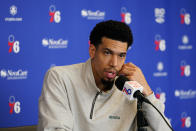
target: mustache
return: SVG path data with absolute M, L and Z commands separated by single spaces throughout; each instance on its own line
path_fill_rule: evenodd
M 103 70 L 107 72 L 112 72 L 118 74 L 119 71 L 117 69 L 113 68 L 107 68 Z

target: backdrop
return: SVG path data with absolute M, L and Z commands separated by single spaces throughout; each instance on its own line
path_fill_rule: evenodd
M 0 5 L 0 104 L 0 127 L 8 127 L 38 124 L 38 100 L 41 93 L 44 75 L 51 66 L 67 65 L 86 61 L 89 57 L 88 51 L 89 43 L 89 33 L 96 23 L 106 20 L 112 19 L 124 22 L 130 26 L 133 32 L 134 38 L 133 46 L 129 49 L 126 61 L 132 62 L 141 68 L 149 84 L 154 91 L 157 98 L 161 100 L 166 106 L 165 114 L 169 118 L 173 128 L 177 131 L 192 131 L 196 130 L 196 106 L 194 105 L 196 98 L 196 90 L 194 84 L 196 77 L 195 47 L 196 39 L 195 37 L 196 33 L 196 0 L 106 0 L 41 0 L 1 0 Z

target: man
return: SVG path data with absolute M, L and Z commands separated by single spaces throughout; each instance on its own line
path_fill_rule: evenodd
M 144 87 L 143 94 L 164 114 L 164 106 L 160 101 L 156 99 L 141 70 L 137 66 L 132 63 L 125 64 L 125 60 L 128 47 L 132 44 L 133 38 L 129 26 L 121 22 L 109 20 L 97 24 L 92 31 L 90 35 L 90 45 L 89 50 L 90 58 L 87 62 L 68 66 L 52 67 L 47 73 L 44 80 L 42 94 L 39 100 L 39 121 L 38 130 L 41 131 L 136 131 L 137 129 L 136 119 L 137 107 L 137 100 L 131 101 L 124 97 L 121 91 L 118 90 L 114 84 L 115 78 L 120 75 L 124 75 L 130 80 L 136 81 Z M 169 129 L 160 116 L 150 105 L 143 103 L 143 111 L 149 124 L 149 130 L 160 131 L 169 131 Z

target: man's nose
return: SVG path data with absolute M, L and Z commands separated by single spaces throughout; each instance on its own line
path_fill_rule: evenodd
M 112 55 L 110 62 L 110 66 L 115 67 L 116 67 L 118 63 L 118 59 L 117 55 Z

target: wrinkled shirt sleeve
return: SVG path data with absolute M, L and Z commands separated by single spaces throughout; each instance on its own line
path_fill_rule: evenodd
M 73 118 L 72 113 L 70 109 L 66 86 L 62 78 L 57 71 L 53 68 L 46 73 L 44 80 L 43 86 L 42 93 L 39 99 L 39 118 L 38 131 L 72 131 L 73 127 Z
M 150 105 L 146 103 L 143 103 L 143 111 L 146 118 L 148 122 L 150 128 L 151 129 L 147 131 L 171 131 L 171 130 L 165 122 L 159 113 Z M 167 121 L 169 124 L 169 120 L 165 117 L 164 113 L 165 109 L 165 105 L 159 100 L 155 97 L 154 93 L 145 98 L 149 99 L 152 104 L 160 111 Z

